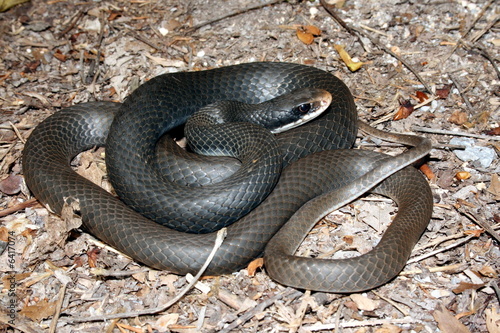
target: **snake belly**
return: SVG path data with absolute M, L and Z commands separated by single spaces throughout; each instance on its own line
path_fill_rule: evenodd
M 330 151 L 337 148 L 351 148 L 356 134 L 357 116 L 353 99 L 347 87 L 338 79 L 326 72 L 311 67 L 285 63 L 251 63 L 198 72 L 167 74 L 152 79 L 132 93 L 123 105 L 105 102 L 76 105 L 55 114 L 44 121 L 35 129 L 26 144 L 23 155 L 23 167 L 26 183 L 35 196 L 53 211 L 60 214 L 65 201 L 78 201 L 84 227 L 98 238 L 135 259 L 157 269 L 165 269 L 179 274 L 196 273 L 205 261 L 215 241 L 216 233 L 192 234 L 180 232 L 156 223 L 134 211 L 121 201 L 74 172 L 68 164 L 79 151 L 106 144 L 107 160 L 113 160 L 115 166 L 108 166 L 110 173 L 124 173 L 115 168 L 116 164 L 124 164 L 132 174 L 143 171 L 144 167 L 137 164 L 136 156 L 142 156 L 144 147 L 148 151 L 164 132 L 181 124 L 201 105 L 208 104 L 220 99 L 257 103 L 303 87 L 315 87 L 329 91 L 333 98 L 332 105 L 324 115 L 298 129 L 282 134 L 277 139 L 283 149 L 285 163 L 291 163 L 284 171 L 273 192 L 254 210 L 228 227 L 226 239 L 209 265 L 206 274 L 226 274 L 242 268 L 250 261 L 262 255 L 266 245 L 276 232 L 308 201 L 340 188 L 339 195 L 353 196 L 343 186 L 349 185 L 355 189 L 366 179 L 365 175 L 383 169 L 384 178 L 392 173 L 391 165 L 400 163 L 396 170 L 411 163 L 411 158 L 406 157 L 403 161 L 385 155 L 352 150 Z M 386 194 L 396 193 L 396 200 L 399 204 L 398 228 L 389 229 L 378 247 L 376 259 L 353 264 L 354 271 L 341 265 L 333 270 L 342 281 L 331 289 L 311 286 L 307 280 L 316 282 L 322 279 L 320 273 L 330 276 L 333 267 L 317 262 L 313 264 L 320 272 L 313 278 L 301 276 L 294 265 L 273 270 L 271 261 L 266 260 L 266 267 L 279 282 L 281 273 L 295 278 L 293 286 L 318 290 L 345 292 L 372 288 L 393 278 L 405 263 L 413 246 L 427 225 L 432 209 L 432 199 L 428 184 L 411 169 L 391 175 L 392 181 L 382 183 L 382 192 Z M 355 276 L 360 272 L 383 276 L 375 281 Z M 151 193 L 158 206 L 165 204 L 155 190 Z M 117 132 L 141 139 L 136 144 L 133 139 L 119 138 Z M 363 187 L 372 188 L 381 180 L 378 174 L 373 184 Z M 144 189 L 141 196 L 146 198 L 150 190 Z M 155 183 L 155 178 L 147 178 L 149 183 Z M 414 198 L 424 198 L 414 205 Z M 397 264 L 385 265 L 388 259 Z M 356 168 L 360 163 L 368 167 Z M 294 231 L 294 224 L 286 227 Z M 130 184 L 124 184 L 126 193 Z M 166 108 L 176 112 L 163 112 Z M 138 150 L 124 151 L 131 147 Z M 146 127 L 144 134 L 138 132 Z

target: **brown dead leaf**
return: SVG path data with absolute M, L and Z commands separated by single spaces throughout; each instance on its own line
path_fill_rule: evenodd
M 393 118 L 394 122 L 395 121 L 407 118 L 414 111 L 414 107 L 411 102 L 410 100 L 403 100 L 405 101 L 400 101 L 400 107 L 397 112 Z
M 257 258 L 248 264 L 247 268 L 249 276 L 254 276 L 258 268 L 262 268 L 264 264 L 264 262 L 263 258 Z
M 9 236 L 9 232 L 7 228 L 5 227 L 0 227 L 0 241 L 7 242 L 8 242 Z
M 464 231 L 464 234 L 467 235 L 473 235 L 475 237 L 480 237 L 481 234 L 485 232 L 484 231 L 483 229 L 475 229 L 471 230 L 468 230 Z
M 464 325 L 457 319 L 440 303 L 438 303 L 435 310 L 433 312 L 433 316 L 437 322 L 440 330 L 444 333 L 470 333 L 466 326 Z
M 98 248 L 93 248 L 87 251 L 88 261 L 89 267 L 93 268 L 97 267 L 97 263 L 98 255 L 100 254 L 101 250 Z
M 431 169 L 427 164 L 423 164 L 419 169 L 429 180 L 433 180 L 435 177 L 435 175 Z
M 371 299 L 367 297 L 360 294 L 351 294 L 350 297 L 356 304 L 357 308 L 362 310 L 369 311 L 373 311 L 379 306 L 379 302 Z
M 62 62 L 64 62 L 69 58 L 66 55 L 61 52 L 61 51 L 62 50 L 56 49 L 53 55 L 54 55 L 55 58 Z
M 500 126 L 499 126 L 497 127 L 496 127 L 490 130 L 483 132 L 487 135 L 500 135 Z
M 480 274 L 487 277 L 493 278 L 497 278 L 498 276 L 497 272 L 490 266 L 483 266 L 479 271 Z
M 500 179 L 498 175 L 499 174 L 493 174 L 491 180 L 490 187 L 486 190 L 495 196 L 495 200 L 500 200 Z
M 475 284 L 471 283 L 461 282 L 460 283 L 457 287 L 452 290 L 455 294 L 458 294 L 470 289 L 475 290 L 476 290 L 484 286 L 486 284 Z
M 313 25 L 304 25 L 306 26 L 302 26 L 305 32 L 312 34 L 314 36 L 320 36 L 321 34 L 321 29 Z
M 18 175 L 10 174 L 7 178 L 3 179 L 0 183 L 0 191 L 7 195 L 13 195 L 18 193 L 21 191 L 22 177 Z
M 122 16 L 122 12 L 118 11 L 111 11 L 111 12 L 108 17 L 108 21 L 113 21 L 121 17 Z
M 452 123 L 457 125 L 461 125 L 465 124 L 468 120 L 468 116 L 467 113 L 460 111 L 456 110 L 458 111 L 454 111 L 450 117 L 449 116 L 448 121 Z
M 296 34 L 299 40 L 305 44 L 307 45 L 311 45 L 313 43 L 314 39 L 314 35 L 304 30 L 303 27 L 298 27 L 296 31 Z
M 379 328 L 374 331 L 376 333 L 398 333 L 402 332 L 402 329 L 399 327 L 395 325 L 391 324 L 384 324 L 383 326 Z
M 342 237 L 342 240 L 349 245 L 352 245 L 354 241 L 354 237 L 351 235 L 347 235 Z
M 452 85 L 453 84 L 448 84 L 443 86 L 443 88 L 437 89 L 436 90 L 436 94 L 439 98 L 443 99 L 446 99 L 448 96 L 450 92 Z
M 417 91 L 416 94 L 416 96 L 420 103 L 424 102 L 429 99 L 428 95 L 425 93 L 421 91 Z
M 469 172 L 465 171 L 460 171 L 456 173 L 455 177 L 459 180 L 465 180 L 470 178 L 471 176 L 471 174 Z
M 486 326 L 488 330 L 489 333 L 500 333 L 500 313 L 498 313 L 495 307 L 490 308 L 492 309 L 487 309 L 485 310 L 486 322 Z
M 35 321 L 39 321 L 54 315 L 56 310 L 56 306 L 57 302 L 49 302 L 45 299 L 38 301 L 35 305 L 28 305 L 21 309 L 20 313 L 31 319 Z

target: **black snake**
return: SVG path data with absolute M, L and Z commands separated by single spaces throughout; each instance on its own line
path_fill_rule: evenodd
M 312 67 L 286 63 L 251 63 L 205 71 L 167 74 L 156 77 L 143 84 L 126 99 L 123 105 L 104 102 L 77 105 L 54 114 L 36 128 L 25 145 L 23 167 L 26 183 L 35 196 L 56 213 L 60 213 L 65 200 L 78 200 L 84 226 L 88 231 L 117 249 L 137 260 L 158 269 L 165 269 L 179 274 L 194 273 L 203 265 L 214 243 L 215 233 L 197 234 L 179 232 L 158 224 L 137 213 L 115 197 L 75 173 L 68 164 L 77 153 L 95 146 L 106 145 L 106 159 L 108 171 L 120 196 L 128 191 L 138 194 L 131 204 L 150 206 L 149 215 L 158 217 L 168 224 L 177 217 L 162 216 L 161 209 L 167 201 L 180 216 L 193 209 L 197 216 L 208 207 L 198 204 L 187 208 L 175 202 L 176 193 L 163 192 L 158 187 L 158 173 L 149 173 L 157 141 L 162 134 L 183 124 L 196 109 L 219 100 L 233 100 L 248 103 L 258 103 L 298 89 L 313 87 L 329 91 L 334 99 L 326 113 L 304 126 L 280 135 L 277 140 L 283 151 L 284 163 L 288 164 L 273 192 L 255 209 L 228 227 L 227 236 L 205 274 L 226 274 L 240 269 L 253 259 L 264 254 L 266 269 L 275 280 L 300 288 L 336 292 L 349 292 L 373 288 L 390 280 L 403 268 L 413 247 L 428 224 L 432 210 L 432 197 L 428 184 L 414 168 L 406 166 L 428 153 L 430 146 L 429 140 L 413 136 L 395 135 L 392 139 L 415 147 L 396 157 L 370 152 L 350 149 L 354 141 L 358 125 L 370 132 L 378 134 L 362 123 L 358 123 L 354 101 L 347 87 L 337 78 L 326 72 Z M 395 198 L 399 208 L 397 216 L 373 251 L 357 258 L 342 260 L 320 260 L 291 256 L 313 223 L 326 214 L 332 201 L 342 203 L 352 200 L 369 189 Z M 292 222 L 281 228 L 298 211 Z

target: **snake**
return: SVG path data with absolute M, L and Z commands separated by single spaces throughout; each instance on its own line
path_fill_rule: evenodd
M 150 79 L 130 94 L 123 103 L 97 102 L 78 104 L 55 113 L 36 126 L 25 145 L 22 164 L 26 184 L 33 194 L 52 212 L 60 215 L 65 204 L 76 202 L 85 230 L 137 261 L 154 268 L 178 274 L 196 273 L 204 264 L 215 242 L 216 232 L 187 233 L 157 223 L 137 212 L 124 202 L 76 173 L 69 164 L 79 152 L 98 146 L 105 146 L 107 171 L 118 193 L 135 192 L 154 212 L 166 204 L 156 188 L 146 189 L 146 185 L 158 184 L 157 175 L 149 175 L 157 143 L 162 135 L 179 128 L 201 107 L 223 100 L 255 104 L 301 89 L 314 88 L 326 90 L 331 94 L 332 100 L 327 110 L 315 119 L 295 129 L 279 134 L 276 138 L 282 152 L 284 169 L 272 192 L 255 208 L 227 227 L 227 236 L 205 271 L 206 275 L 228 274 L 242 269 L 253 259 L 263 256 L 266 272 L 276 281 L 296 288 L 343 293 L 372 289 L 393 279 L 404 267 L 414 246 L 426 228 L 432 213 L 432 194 L 427 181 L 411 164 L 426 155 L 431 148 L 430 140 L 418 136 L 381 132 L 358 120 L 354 99 L 346 85 L 334 75 L 314 67 L 300 64 L 275 62 L 259 62 L 222 67 L 203 71 L 168 73 Z M 337 260 L 296 257 L 294 252 L 314 224 L 331 210 L 355 199 L 367 191 L 382 194 L 394 199 L 398 206 L 397 215 L 372 251 L 355 258 Z M 395 156 L 352 148 L 359 129 L 369 134 L 412 146 L 402 154 Z

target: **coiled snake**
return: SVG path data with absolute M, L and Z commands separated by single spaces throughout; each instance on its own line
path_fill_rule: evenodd
M 286 63 L 251 63 L 198 72 L 166 74 L 151 79 L 131 94 L 122 105 L 103 102 L 77 105 L 54 114 L 39 125 L 33 132 L 24 149 L 23 166 L 26 183 L 35 196 L 56 213 L 61 213 L 64 202 L 69 199 L 78 201 L 83 224 L 88 231 L 110 245 L 137 260 L 157 269 L 165 269 L 179 274 L 194 273 L 203 265 L 214 243 L 215 233 L 196 234 L 180 232 L 158 224 L 137 213 L 115 197 L 75 173 L 68 164 L 77 153 L 95 146 L 106 145 L 107 167 L 118 193 L 135 192 L 155 215 L 165 203 L 184 214 L 186 209 L 175 202 L 175 193 L 162 193 L 158 188 L 147 189 L 142 186 L 159 184 L 158 175 L 141 174 L 149 171 L 156 143 L 162 134 L 182 124 L 199 107 L 221 100 L 234 100 L 247 103 L 261 102 L 297 89 L 313 87 L 329 91 L 334 99 L 326 113 L 298 129 L 281 134 L 277 140 L 283 151 L 286 167 L 277 185 L 263 203 L 228 227 L 226 238 L 205 274 L 226 274 L 240 269 L 253 259 L 264 254 L 266 270 L 277 281 L 299 288 L 336 292 L 349 292 L 369 289 L 387 282 L 403 268 L 413 247 L 428 224 L 432 210 L 432 197 L 428 184 L 414 168 L 406 166 L 428 153 L 430 144 L 428 140 L 412 136 L 396 135 L 392 139 L 415 147 L 396 157 L 370 152 L 350 149 L 355 139 L 358 124 L 364 130 L 377 134 L 366 125 L 358 123 L 354 101 L 348 89 L 340 80 L 326 72 L 312 67 Z M 397 216 L 373 251 L 357 258 L 341 260 L 320 260 L 292 257 L 294 251 L 312 225 L 329 211 L 331 203 L 345 204 L 369 189 L 394 198 L 400 208 Z M 199 213 L 211 202 L 205 201 L 196 205 Z M 291 222 L 281 227 L 297 211 Z

